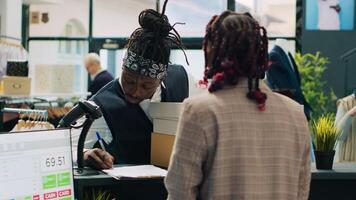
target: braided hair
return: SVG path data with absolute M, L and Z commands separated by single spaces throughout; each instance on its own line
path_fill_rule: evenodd
M 256 20 L 248 13 L 241 14 L 229 11 L 225 11 L 221 15 L 212 17 L 206 28 L 206 33 L 203 44 L 203 48 L 205 53 L 205 70 L 203 83 L 207 84 L 209 79 L 213 79 L 209 87 L 209 91 L 212 92 L 222 89 L 226 85 L 237 85 L 240 77 L 248 77 L 248 90 L 247 97 L 252 100 L 256 101 L 258 107 L 261 111 L 265 109 L 265 103 L 268 96 L 259 89 L 259 79 L 263 78 L 268 66 L 268 43 L 267 34 L 265 28 L 260 26 Z M 208 45 L 212 50 L 212 67 L 207 67 L 207 53 Z
M 185 54 L 180 36 L 174 27 L 177 24 L 183 24 L 181 23 L 177 23 L 172 26 L 169 22 L 168 18 L 165 14 L 166 7 L 168 0 L 165 0 L 163 7 L 162 14 L 152 9 L 148 9 L 144 10 L 140 13 L 138 21 L 139 21 L 140 27 L 138 28 L 132 33 L 126 46 L 127 49 L 136 53 L 147 59 L 164 64 L 168 64 L 169 62 L 170 53 L 171 47 L 175 45 L 183 51 L 185 56 L 186 61 L 189 65 L 186 54 Z

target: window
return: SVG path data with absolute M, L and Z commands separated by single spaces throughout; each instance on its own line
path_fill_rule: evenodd
M 76 91 L 86 91 L 88 75 L 83 66 L 83 59 L 90 45 L 91 51 L 100 52 L 103 67 L 117 77 L 121 74 L 122 59 L 125 53 L 124 47 L 126 40 L 135 29 L 139 27 L 138 20 L 139 13 L 145 9 L 156 9 L 157 4 L 162 11 L 164 0 L 62 0 L 52 4 L 43 2 L 30 5 L 30 13 L 39 13 L 39 20 L 30 22 L 29 55 L 30 67 L 39 64 L 71 64 L 76 66 Z M 187 66 L 183 53 L 179 50 L 172 50 L 170 59 L 172 63 L 183 65 L 196 81 L 202 79 L 204 70 L 204 56 L 200 46 L 202 38 L 205 34 L 205 27 L 213 15 L 220 14 L 228 8 L 228 0 L 169 0 L 166 10 L 166 14 L 172 26 L 179 21 L 186 25 L 177 24 L 175 28 L 182 37 L 186 47 L 191 48 L 186 50 L 190 66 Z M 277 37 L 288 38 L 290 52 L 295 52 L 296 30 L 296 0 L 229 0 L 229 5 L 234 2 L 236 12 L 249 12 L 267 29 L 268 37 Z M 103 42 L 109 39 L 115 41 L 119 44 L 118 50 L 114 47 L 105 47 L 114 49 L 104 49 Z M 275 42 L 271 39 L 268 47 L 272 48 Z M 92 30 L 89 30 L 89 19 L 92 19 Z M 88 16 L 91 12 L 93 14 L 92 18 Z M 89 6 L 93 9 L 90 13 Z M 88 5 L 93 2 L 92 6 Z
M 203 50 L 185 50 L 186 54 L 187 54 L 188 60 L 190 65 L 188 66 L 186 63 L 184 55 L 182 51 L 180 50 L 172 50 L 171 53 L 170 59 L 171 63 L 176 64 L 183 65 L 184 67 L 190 75 L 194 77 L 195 80 L 202 80 L 204 75 L 204 67 L 205 63 L 204 54 Z
M 172 25 L 177 22 L 187 23 L 184 25 L 176 25 L 175 27 L 176 29 L 182 37 L 203 37 L 205 33 L 205 28 L 207 24 L 213 15 L 218 14 L 222 12 L 227 9 L 227 0 L 176 0 L 174 1 L 169 1 L 166 9 L 166 13 Z M 164 0 L 161 0 L 161 10 L 163 5 Z
M 36 67 L 40 65 L 70 65 L 75 67 L 74 72 L 74 78 L 75 76 L 74 85 L 74 92 L 83 92 L 87 91 L 87 73 L 83 65 L 85 53 L 89 51 L 87 50 L 88 44 L 86 41 L 77 41 L 81 47 L 83 53 L 79 54 L 64 54 L 58 51 L 59 49 L 60 41 L 31 41 L 29 44 L 29 64 L 31 71 L 33 79 L 40 78 L 35 76 Z M 34 87 L 34 91 L 36 94 L 36 87 Z M 72 43 L 75 44 L 75 42 Z
M 94 8 L 93 15 L 93 33 L 94 37 L 128 37 L 135 29 L 139 27 L 138 21 L 138 17 L 140 12 L 145 9 L 155 9 L 156 0 L 95 0 L 93 8 Z
M 123 61 L 124 56 L 126 52 L 126 49 L 114 50 L 101 49 L 99 54 L 100 56 L 102 68 L 103 68 L 110 72 L 114 77 L 118 77 L 121 78 L 122 67 Z

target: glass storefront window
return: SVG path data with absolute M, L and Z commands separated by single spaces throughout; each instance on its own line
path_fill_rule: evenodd
M 156 4 L 156 0 L 95 0 L 93 8 L 93 33 L 94 37 L 129 37 L 134 30 L 139 27 L 138 18 L 141 11 L 145 9 L 155 9 Z
M 172 25 L 175 23 L 180 22 L 185 23 L 185 25 L 176 25 L 175 27 L 179 34 L 183 37 L 203 37 L 205 33 L 205 28 L 207 24 L 213 15 L 218 14 L 222 12 L 227 9 L 227 0 L 173 0 L 168 2 L 166 10 L 166 13 Z M 161 0 L 161 11 L 164 2 L 165 1 Z
M 49 76 L 49 68 L 48 71 L 41 69 L 44 73 L 36 73 L 36 67 L 41 66 L 51 66 L 55 65 L 64 66 L 70 66 L 75 69 L 71 69 L 74 73 L 73 78 L 74 76 L 73 89 L 76 92 L 87 92 L 87 87 L 88 75 L 83 64 L 84 58 L 88 51 L 88 41 L 31 41 L 29 44 L 29 61 L 30 73 L 34 83 L 35 83 L 38 78 L 46 79 L 46 77 L 36 77 L 40 75 L 43 76 Z M 32 84 L 34 93 L 38 93 L 42 92 L 36 90 L 36 84 Z M 60 48 L 64 44 L 67 48 Z

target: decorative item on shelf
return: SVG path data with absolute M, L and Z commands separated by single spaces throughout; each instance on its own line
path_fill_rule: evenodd
M 31 78 L 27 77 L 6 76 L 5 76 L 0 79 L 0 94 L 3 95 L 29 95 L 31 91 Z
M 312 125 L 312 130 L 313 128 L 312 134 L 313 142 L 315 146 L 315 150 L 316 168 L 321 169 L 331 170 L 333 166 L 334 157 L 335 153 L 335 149 L 337 141 L 341 133 L 336 126 L 334 116 L 330 114 L 326 114 L 321 116 L 318 120 L 314 121 Z
M 41 20 L 44 24 L 45 23 L 49 22 L 50 18 L 49 19 L 49 14 L 47 11 L 46 13 L 42 13 L 42 17 Z
M 26 77 L 28 77 L 29 71 L 28 65 L 28 61 L 14 60 L 8 60 L 7 63 L 6 75 L 9 76 Z
M 39 24 L 40 22 L 40 12 L 36 12 L 38 11 L 34 12 L 31 12 L 30 15 L 30 23 L 33 24 Z

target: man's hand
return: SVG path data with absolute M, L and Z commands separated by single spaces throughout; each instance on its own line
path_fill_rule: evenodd
M 94 168 L 99 169 L 108 169 L 112 168 L 114 160 L 113 156 L 109 154 L 109 153 L 98 148 L 94 148 L 96 149 L 91 149 L 85 152 L 84 155 L 84 160 L 86 164 Z

